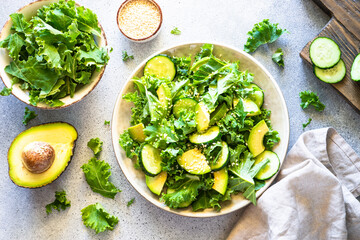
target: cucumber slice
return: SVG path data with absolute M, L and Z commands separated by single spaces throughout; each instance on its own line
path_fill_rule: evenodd
M 314 73 L 318 79 L 319 79 L 327 83 L 336 83 L 342 81 L 346 74 L 346 68 L 345 64 L 341 58 L 340 60 L 334 67 L 326 69 L 322 69 L 315 66 L 314 67 Z
M 228 110 L 227 105 L 224 103 L 222 104 L 215 109 L 215 111 L 210 114 L 210 125 L 216 124 L 215 123 L 223 118 L 226 114 Z
M 263 120 L 262 120 L 258 123 L 251 129 L 248 140 L 248 147 L 250 151 L 253 155 L 253 157 L 256 157 L 257 156 L 265 150 L 265 147 L 263 143 L 264 138 L 265 134 L 269 131 L 269 129 L 265 121 Z
M 192 201 L 186 201 L 181 203 L 180 203 L 178 207 L 179 208 L 185 208 L 191 205 Z M 167 192 L 167 194 L 174 193 L 175 191 L 175 189 L 169 189 L 168 187 Z
M 180 166 L 188 172 L 192 174 L 198 175 L 202 175 L 210 172 L 212 170 L 211 169 L 207 162 L 206 157 L 202 154 L 200 150 L 195 148 L 196 149 L 189 150 L 182 154 L 182 156 L 177 160 Z
M 132 139 L 140 143 L 145 142 L 146 136 L 143 131 L 144 127 L 143 123 L 140 123 L 136 125 L 128 128 L 129 134 Z
M 171 58 L 165 55 L 157 55 L 149 60 L 146 64 L 144 68 L 144 75 L 155 75 L 155 77 L 160 78 L 169 79 L 167 80 L 172 80 L 175 78 L 176 72 L 176 67 Z
M 330 68 L 336 65 L 340 60 L 341 56 L 341 52 L 339 47 L 337 43 L 333 40 L 329 38 L 325 37 L 321 37 L 317 38 L 311 43 L 309 53 L 312 63 L 319 68 Z
M 257 179 L 261 180 L 265 180 L 270 178 L 275 175 L 278 171 L 280 166 L 280 161 L 276 153 L 269 151 L 266 150 L 256 157 L 254 165 L 255 165 L 261 162 L 262 160 L 267 159 L 270 161 L 267 165 L 259 171 L 255 177 Z
M 209 127 L 210 121 L 210 115 L 207 108 L 203 102 L 199 102 L 195 107 L 195 119 L 197 126 L 197 131 L 199 132 L 203 132 Z
M 140 154 L 139 163 L 146 175 L 154 177 L 155 176 L 159 174 L 162 170 L 161 164 L 162 160 L 160 156 L 160 151 L 149 144 L 145 144 L 142 148 Z
M 217 138 L 220 134 L 220 129 L 218 126 L 214 126 L 210 128 L 205 132 L 203 133 L 196 133 L 192 134 L 189 138 L 190 142 L 197 144 L 209 143 L 210 142 Z
M 264 93 L 262 89 L 257 85 L 253 83 L 246 87 L 246 88 L 250 90 L 254 90 L 255 91 L 248 96 L 250 100 L 254 101 L 256 105 L 260 108 L 262 107 L 264 100 Z
M 145 174 L 146 180 L 146 184 L 150 190 L 152 192 L 157 195 L 160 195 L 161 192 L 167 179 L 167 173 L 168 172 L 164 171 L 157 175 L 158 176 L 153 177 L 146 175 Z
M 168 109 L 170 105 L 171 101 L 171 90 L 167 84 L 166 83 L 162 83 L 159 87 L 157 91 L 158 98 L 161 104 L 164 109 Z
M 180 117 L 180 112 L 184 110 L 191 111 L 195 112 L 195 107 L 198 103 L 198 102 L 190 98 L 183 98 L 176 101 L 173 107 L 173 113 L 177 119 L 178 118 Z
M 194 63 L 190 70 L 190 71 L 195 72 L 203 65 L 207 63 L 209 61 L 210 57 L 205 57 Z
M 221 194 L 224 195 L 227 189 L 228 181 L 228 174 L 226 169 L 222 169 L 222 170 L 214 172 L 214 183 L 212 187 L 215 190 Z
M 360 53 L 359 53 L 354 60 L 354 61 L 351 68 L 351 79 L 355 81 L 360 81 Z
M 220 154 L 216 162 L 210 164 L 210 167 L 213 171 L 217 171 L 225 167 L 227 164 L 230 158 L 230 154 L 229 149 L 227 143 L 223 141 L 222 144 L 222 149 Z
M 242 100 L 244 112 L 248 113 L 247 114 L 247 116 L 253 116 L 261 114 L 261 111 L 257 104 L 253 101 L 247 98 L 243 99 L 234 98 L 233 100 L 233 104 L 234 108 L 235 108 L 239 101 Z

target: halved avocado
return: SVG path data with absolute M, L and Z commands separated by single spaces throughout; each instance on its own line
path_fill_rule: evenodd
M 35 188 L 44 186 L 52 182 L 60 176 L 60 175 L 66 168 L 71 159 L 76 140 L 78 135 L 76 129 L 70 124 L 62 122 L 54 122 L 56 123 L 51 123 L 39 125 L 26 130 L 21 133 L 15 138 L 10 147 L 8 152 L 9 176 L 14 183 L 19 186 L 29 188 Z M 39 155 L 32 156 L 35 160 L 43 158 L 43 152 L 38 151 L 42 149 L 41 144 L 50 146 L 53 148 L 55 155 L 52 164 L 44 171 L 40 173 L 34 173 L 37 171 L 30 171 L 25 165 L 23 156 L 25 155 L 23 150 L 28 151 L 29 146 L 36 146 L 40 144 L 32 144 L 35 142 L 41 143 L 39 147 L 32 152 Z

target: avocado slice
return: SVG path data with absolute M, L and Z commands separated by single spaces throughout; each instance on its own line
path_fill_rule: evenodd
M 265 121 L 263 120 L 262 120 L 258 123 L 251 129 L 248 140 L 248 146 L 250 151 L 253 155 L 253 157 L 256 157 L 257 156 L 265 150 L 265 147 L 263 143 L 265 134 L 269 131 L 269 129 Z
M 10 147 L 8 152 L 9 174 L 10 178 L 16 185 L 27 188 L 35 188 L 44 186 L 52 182 L 60 176 L 60 175 L 66 168 L 71 159 L 76 140 L 78 135 L 76 129 L 70 124 L 62 122 L 54 122 L 35 126 L 22 132 L 15 138 Z M 35 164 L 28 165 L 25 156 L 29 149 L 34 146 L 39 148 L 37 149 L 33 149 L 35 153 L 46 146 L 46 149 L 53 149 L 52 162 L 50 161 L 49 166 L 47 166 L 40 171 L 36 171 L 36 162 L 44 158 L 44 152 L 34 156 L 32 156 Z
M 136 141 L 140 143 L 141 143 L 145 142 L 146 136 L 143 131 L 145 127 L 144 127 L 143 123 L 140 123 L 136 125 L 128 128 L 129 133 L 131 138 Z

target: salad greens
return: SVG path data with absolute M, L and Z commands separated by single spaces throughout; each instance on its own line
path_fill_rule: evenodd
M 97 234 L 104 231 L 108 229 L 113 230 L 115 225 L 119 222 L 118 218 L 107 213 L 106 211 L 100 203 L 95 203 L 97 204 L 93 204 L 86 207 L 81 210 L 82 215 L 82 219 L 85 226 L 91 228 L 96 231 L 96 235 Z
M 253 97 L 256 91 L 263 97 L 262 90 L 253 83 L 253 74 L 239 70 L 240 62 L 227 62 L 213 55 L 213 44 L 204 44 L 192 63 L 191 57 L 169 57 L 176 66 L 176 77 L 172 79 L 164 78 L 146 74 L 143 77 L 132 79 L 137 91 L 126 93 L 122 98 L 127 101 L 133 102 L 131 122 L 132 127 L 126 130 L 120 135 L 119 143 L 125 152 L 126 156 L 136 160 L 135 167 L 142 170 L 147 174 L 147 178 L 155 174 L 149 175 L 142 162 L 150 154 L 143 155 L 142 150 L 145 145 L 155 148 L 161 158 L 161 165 L 162 171 L 167 173 L 165 185 L 160 199 L 171 208 L 181 208 L 191 205 L 194 211 L 207 208 L 212 208 L 220 210 L 222 201 L 231 200 L 231 195 L 240 193 L 256 205 L 256 191 L 265 185 L 264 181 L 256 180 L 255 175 L 266 166 L 269 160 L 265 160 L 255 164 L 255 158 L 248 148 L 248 140 L 251 129 L 260 122 L 265 122 L 269 130 L 265 135 L 263 143 L 264 147 L 269 150 L 280 140 L 278 132 L 272 129 L 270 119 L 271 112 L 253 103 L 259 111 L 253 112 L 245 109 L 245 103 L 240 99 L 249 99 Z M 214 171 L 196 175 L 190 173 L 179 164 L 179 158 L 192 150 L 197 150 L 192 153 L 203 155 L 208 164 L 216 163 L 222 154 L 224 144 L 229 148 L 229 160 L 225 159 L 223 170 L 230 175 L 223 193 L 214 188 L 216 180 L 213 175 Z M 219 134 L 205 142 L 196 143 L 189 140 L 189 136 L 202 133 L 196 131 L 199 123 L 199 110 L 194 110 L 191 104 L 197 104 L 195 108 L 199 106 L 199 102 L 203 104 L 203 108 L 207 110 L 211 124 L 219 128 Z M 180 99 L 191 105 L 178 110 L 174 110 Z M 144 141 L 139 141 L 140 137 L 133 134 L 145 134 Z M 165 99 L 161 93 L 161 89 L 165 95 Z M 252 88 L 253 84 L 259 89 Z M 207 117 L 200 119 L 205 121 Z
M 272 56 L 272 60 L 280 66 L 284 67 L 283 52 L 281 48 L 278 48 Z
M 325 108 L 325 106 L 320 100 L 316 93 L 309 91 L 304 91 L 299 93 L 301 100 L 300 106 L 304 109 L 308 108 L 311 104 L 317 111 L 323 111 Z
M 171 34 L 176 35 L 180 35 L 181 33 L 181 32 L 177 27 L 173 27 L 175 28 L 171 30 Z
M 60 99 L 68 95 L 73 96 L 77 88 L 90 83 L 91 77 L 95 70 L 99 71 L 108 61 L 109 57 L 107 49 L 99 46 L 94 37 L 94 36 L 101 37 L 101 32 L 96 15 L 90 10 L 83 7 L 77 6 L 73 0 L 66 1 L 60 0 L 59 2 L 44 6 L 37 11 L 37 14 L 28 21 L 19 13 L 14 13 L 10 15 L 13 23 L 12 28 L 12 33 L 4 40 L 0 42 L 0 47 L 8 50 L 12 61 L 9 65 L 5 67 L 5 71 L 13 77 L 12 80 L 13 84 L 19 83 L 22 90 L 29 90 L 30 103 L 35 106 L 40 102 L 46 103 L 52 107 L 62 106 L 64 104 Z
M 127 51 L 125 50 L 123 50 L 122 53 L 122 60 L 125 61 L 132 59 L 134 59 L 134 56 L 132 55 L 128 55 Z
M 104 123 L 104 125 L 110 125 L 110 121 L 105 120 Z
M 27 108 L 29 107 L 25 107 L 25 111 L 22 123 L 24 124 L 22 125 L 27 125 L 29 121 L 37 117 L 38 115 L 34 112 L 36 111 L 32 111 Z
M 273 24 L 269 22 L 269 19 L 265 19 L 261 22 L 255 24 L 252 30 L 247 33 L 249 37 L 246 42 L 244 46 L 244 51 L 247 52 L 253 52 L 260 46 L 267 43 L 271 43 L 278 39 L 282 34 L 287 32 L 289 32 L 285 29 L 278 28 L 278 24 Z
M 71 203 L 66 197 L 66 193 L 63 189 L 63 191 L 56 191 L 55 194 L 55 198 L 54 202 L 50 203 L 51 204 L 46 205 L 46 213 L 48 214 L 52 213 L 52 209 L 60 211 L 61 209 L 64 210 L 68 207 L 72 206 L 71 205 Z
M 10 88 L 4 87 L 0 92 L 0 96 L 9 96 L 11 94 L 12 90 L 12 88 Z

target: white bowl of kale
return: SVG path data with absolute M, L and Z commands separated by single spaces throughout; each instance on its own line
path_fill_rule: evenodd
M 6 87 L 12 90 L 12 94 L 20 100 L 36 107 L 46 109 L 54 109 L 63 108 L 81 100 L 95 88 L 102 76 L 109 58 L 105 34 L 94 13 L 90 10 L 78 5 L 73 1 L 40 0 L 27 5 L 10 15 L 10 19 L 5 24 L 0 35 L 0 76 Z
M 256 204 L 256 200 L 270 185 L 275 178 L 285 157 L 289 140 L 289 119 L 286 104 L 279 87 L 269 72 L 256 60 L 245 52 L 223 44 L 185 43 L 156 52 L 139 65 L 129 77 L 117 99 L 113 113 L 112 124 L 112 138 L 115 155 L 124 174 L 130 183 L 140 194 L 157 207 L 179 215 L 193 217 L 214 217 L 235 211 L 251 203 Z

